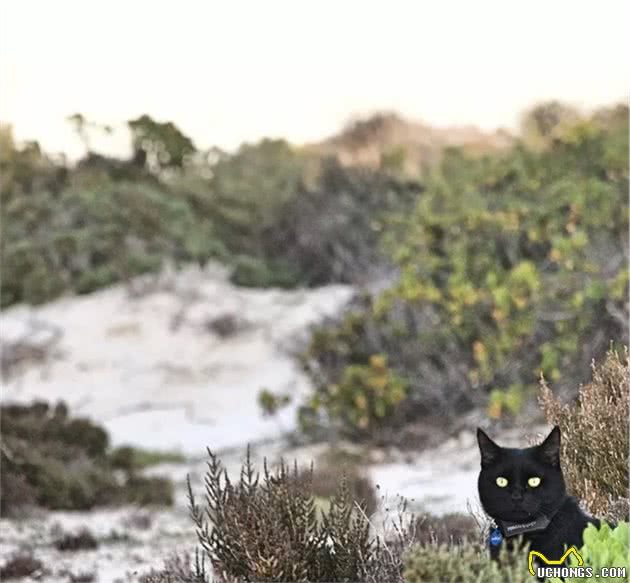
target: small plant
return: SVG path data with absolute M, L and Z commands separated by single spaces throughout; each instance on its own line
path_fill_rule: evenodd
M 450 545 L 460 545 L 469 542 L 475 542 L 479 540 L 480 536 L 480 528 L 475 518 L 471 514 L 455 513 L 451 513 L 441 516 L 436 516 L 429 514 L 425 514 L 418 516 L 415 530 L 416 534 L 416 539 L 419 544 L 424 544 L 435 543 L 439 545 L 445 544 Z
M 98 542 L 95 537 L 86 527 L 75 533 L 63 533 L 54 543 L 55 548 L 60 551 L 94 550 L 98 548 Z
M 150 530 L 153 524 L 153 518 L 151 514 L 146 512 L 134 512 L 128 516 L 125 521 L 125 525 L 127 528 L 144 531 Z
M 319 457 L 313 469 L 312 475 L 307 473 L 312 493 L 319 499 L 331 500 L 338 491 L 341 480 L 345 479 L 351 500 L 363 510 L 369 518 L 377 509 L 378 503 L 375 490 L 368 476 L 363 470 L 360 458 L 343 451 L 332 450 Z
M 69 576 L 70 583 L 92 583 L 97 580 L 96 573 L 91 571 L 82 571 L 74 573 L 72 572 L 68 573 L 68 578 Z
M 401 575 L 403 546 L 393 549 L 370 534 L 370 524 L 365 512 L 352 502 L 346 478 L 342 478 L 327 510 L 317 509 L 312 489 L 313 469 L 300 473 L 296 463 L 291 471 L 283 461 L 274 473 L 270 471 L 265 460 L 262 479 L 254 470 L 248 449 L 247 459 L 242 467 L 239 482 L 232 483 L 217 457 L 211 452 L 205 479 L 207 507 L 203 510 L 197 505 L 189 481 L 189 497 L 190 509 L 200 544 L 209 559 L 215 574 L 228 580 L 253 581 L 347 581 L 368 580 L 371 573 L 388 571 L 390 580 L 402 582 Z M 395 568 L 399 568 L 396 577 L 391 577 Z
M 42 570 L 43 566 L 42 562 L 37 559 L 29 552 L 19 552 L 12 555 L 0 569 L 0 580 L 15 579 L 28 577 Z
M 560 425 L 562 432 L 562 450 L 563 470 L 569 488 L 577 497 L 585 502 L 589 510 L 596 515 L 607 515 L 614 519 L 627 519 L 629 508 L 628 501 L 629 479 L 628 475 L 630 399 L 630 370 L 628 366 L 628 351 L 622 356 L 611 349 L 601 363 L 592 364 L 592 382 L 580 388 L 577 403 L 573 405 L 562 405 L 543 380 L 541 387 L 540 401 L 549 423 Z
M 127 478 L 125 486 L 125 494 L 126 502 L 143 506 L 157 506 L 161 505 L 170 506 L 174 504 L 174 487 L 172 482 L 167 478 L 156 476 L 148 476 L 132 475 Z
M 41 507 L 49 509 L 88 510 L 96 506 L 113 505 L 125 503 L 154 504 L 173 504 L 173 488 L 171 482 L 161 477 L 143 477 L 139 473 L 147 463 L 157 461 L 155 455 L 130 448 L 120 448 L 111 452 L 109 446 L 109 438 L 105 430 L 90 420 L 71 416 L 63 402 L 51 407 L 47 402 L 35 402 L 29 405 L 6 404 L 0 405 L 0 419 L 2 431 L 0 486 L 0 514 L 15 516 L 32 507 Z M 123 475 L 118 477 L 116 470 L 122 470 Z
M 598 575 L 602 567 L 609 567 L 625 568 L 626 575 L 622 577 L 610 577 L 605 581 L 627 582 L 630 571 L 630 524 L 625 521 L 613 528 L 604 522 L 599 530 L 590 523 L 583 534 L 584 545 L 579 551 L 585 567 L 592 567 L 594 575 Z M 570 577 L 564 579 L 565 583 L 578 583 L 590 579 Z M 575 555 L 571 555 L 569 566 L 579 566 Z M 552 578 L 551 583 L 561 583 L 560 579 Z
M 185 456 L 177 451 L 168 451 L 150 450 L 128 446 L 120 446 L 112 451 L 109 457 L 112 465 L 117 469 L 123 470 L 127 472 L 132 472 L 152 466 L 164 463 L 182 463 L 186 461 Z
M 195 556 L 194 565 L 188 555 L 174 555 L 166 560 L 163 568 L 159 570 L 153 569 L 139 578 L 140 583 L 209 583 L 209 579 L 204 562 L 198 551 L 196 551 Z
M 283 408 L 290 404 L 291 400 L 291 396 L 287 394 L 278 394 L 264 388 L 259 391 L 258 398 L 258 403 L 264 416 L 267 417 L 271 417 L 275 415 Z
M 503 547 L 500 562 L 492 561 L 486 548 L 479 545 L 470 544 L 459 546 L 452 546 L 432 544 L 425 544 L 413 548 L 406 556 L 405 563 L 404 579 L 406 583 L 532 583 L 533 579 L 528 570 L 527 559 L 527 553 L 521 552 L 508 553 Z
M 225 313 L 207 321 L 205 324 L 206 329 L 217 336 L 221 339 L 226 339 L 232 337 L 246 328 L 248 324 L 235 313 Z

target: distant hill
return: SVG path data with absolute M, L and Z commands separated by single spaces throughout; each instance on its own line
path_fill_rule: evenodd
M 423 168 L 438 161 L 443 147 L 460 146 L 473 154 L 482 154 L 506 148 L 513 144 L 514 138 L 507 130 L 498 130 L 494 132 L 485 132 L 473 126 L 438 128 L 420 122 L 407 120 L 395 113 L 383 112 L 350 123 L 339 133 L 319 143 L 306 146 L 311 150 L 320 154 L 334 154 L 345 164 L 355 164 L 373 167 L 380 167 L 384 165 L 398 165 L 408 173 L 417 175 L 422 174 Z

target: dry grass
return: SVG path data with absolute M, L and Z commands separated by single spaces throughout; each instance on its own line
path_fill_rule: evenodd
M 199 555 L 199 553 L 195 553 L 194 565 L 189 555 L 179 555 L 175 554 L 165 560 L 164 567 L 159 570 L 152 569 L 150 572 L 143 575 L 139 578 L 140 583 L 206 583 L 210 581 L 219 581 L 216 579 L 210 579 L 205 569 L 205 565 Z
M 562 449 L 563 471 L 570 491 L 584 502 L 590 512 L 615 519 L 628 519 L 629 477 L 628 471 L 630 402 L 630 374 L 628 364 L 628 349 L 622 355 L 610 350 L 601 363 L 592 364 L 592 382 L 580 388 L 577 403 L 569 405 L 560 403 L 543 379 L 541 386 L 540 401 L 548 422 L 560 426 L 562 433 Z
M 352 499 L 346 478 L 342 476 L 327 509 L 317 508 L 313 491 L 313 471 L 299 472 L 296 462 L 291 470 L 282 463 L 273 474 L 265 463 L 262 477 L 255 472 L 248 454 L 238 482 L 232 484 L 216 456 L 211 453 L 205 481 L 207 508 L 198 507 L 189 488 L 190 513 L 196 525 L 198 540 L 213 568 L 214 574 L 222 580 L 267 581 L 364 581 L 385 580 L 402 583 L 403 554 L 411 540 L 401 528 L 393 541 L 383 541 L 370 534 L 370 522 L 363 505 Z M 323 481 L 333 480 L 332 473 Z

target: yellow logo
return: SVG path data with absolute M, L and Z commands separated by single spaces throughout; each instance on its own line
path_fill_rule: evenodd
M 548 565 L 562 565 L 572 553 L 576 558 L 579 566 L 583 566 L 584 562 L 581 556 L 575 547 L 573 546 L 569 548 L 559 560 L 550 560 L 546 558 L 543 554 L 537 551 L 529 551 L 528 565 L 529 571 L 531 575 L 535 576 L 535 573 L 533 565 L 534 556 L 539 557 L 542 561 Z

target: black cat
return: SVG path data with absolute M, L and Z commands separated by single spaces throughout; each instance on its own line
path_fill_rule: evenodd
M 492 531 L 489 540 L 491 558 L 497 559 L 504 539 L 509 547 L 513 547 L 511 538 L 522 535 L 530 550 L 540 551 L 548 560 L 559 560 L 567 548 L 573 545 L 579 549 L 582 545 L 582 533 L 588 524 L 592 523 L 599 527 L 600 521 L 585 514 L 580 508 L 575 499 L 567 495 L 560 463 L 560 430 L 556 425 L 541 445 L 522 449 L 501 447 L 491 440 L 481 429 L 476 430 L 481 456 L 481 470 L 478 481 L 479 496 L 484 510 L 495 521 L 497 528 Z

